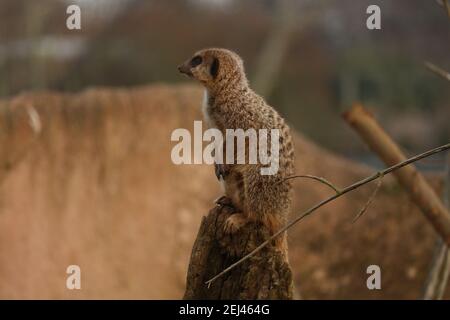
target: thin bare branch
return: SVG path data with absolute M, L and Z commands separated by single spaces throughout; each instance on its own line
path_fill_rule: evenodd
M 450 18 L 450 5 L 448 1 L 449 0 L 442 0 L 445 8 L 447 12 L 448 17 Z
M 354 218 L 352 221 L 352 224 L 356 222 L 367 210 L 370 205 L 374 200 L 382 184 L 382 180 L 383 176 L 381 175 L 378 179 L 377 185 L 370 197 L 364 206 Z
M 340 190 L 330 182 L 327 180 L 325 178 L 312 175 L 294 175 L 296 176 L 291 176 L 287 177 L 280 181 L 285 181 L 297 178 L 306 178 L 315 180 L 320 182 L 326 185 L 331 188 L 338 194 L 340 193 Z
M 446 249 L 446 259 L 443 265 L 442 270 L 442 275 L 438 293 L 438 298 L 442 299 L 444 295 L 448 283 L 448 279 L 450 275 L 450 250 L 447 244 L 444 244 Z M 444 199 L 444 203 L 449 210 L 450 208 L 450 152 L 447 152 L 446 171 L 446 178 Z
M 377 172 L 366 178 L 356 182 L 353 184 L 341 190 L 341 192 L 330 197 L 320 202 L 302 213 L 292 220 L 284 227 L 277 232 L 271 237 L 256 248 L 251 252 L 236 262 L 232 264 L 221 272 L 206 282 L 207 286 L 217 279 L 230 271 L 248 259 L 274 240 L 277 237 L 297 223 L 321 207 L 354 190 L 372 181 L 392 172 L 422 159 L 441 152 L 450 149 L 450 143 L 430 150 L 410 158 L 387 168 L 381 171 Z
M 425 300 L 440 300 L 444 294 L 448 279 L 449 257 L 449 250 L 447 246 L 440 236 L 436 242 L 432 261 L 429 273 L 425 284 L 423 298 Z
M 437 293 L 437 297 L 440 301 L 442 299 L 445 293 L 448 284 L 448 280 L 450 272 L 450 252 L 448 246 L 444 243 L 444 248 L 446 253 L 444 262 L 443 262 L 442 266 L 441 281 L 440 281 Z
M 450 19 L 450 4 L 448 0 L 436 0 L 437 3 L 441 6 L 445 8 L 448 16 Z
M 276 9 L 277 11 L 275 18 L 275 23 L 262 49 L 258 59 L 255 77 L 253 79 L 253 85 L 256 91 L 262 95 L 267 97 L 271 94 L 282 65 L 283 59 L 287 51 L 297 19 L 296 10 L 297 12 L 297 6 L 295 2 L 290 0 L 278 0 Z
M 448 281 L 450 270 L 450 249 L 440 236 L 438 236 L 435 246 L 434 253 L 426 282 L 424 288 L 423 298 L 426 300 L 440 300 L 443 298 Z M 450 210 L 450 152 L 447 152 L 445 186 L 443 194 L 444 205 Z
M 430 62 L 427 61 L 424 63 L 427 68 L 431 71 L 449 81 L 450 81 L 450 73 L 437 66 Z

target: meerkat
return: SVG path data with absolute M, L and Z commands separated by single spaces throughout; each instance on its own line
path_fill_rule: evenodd
M 290 182 L 284 179 L 294 174 L 294 150 L 293 141 L 288 125 L 275 109 L 266 103 L 264 99 L 257 94 L 250 88 L 244 69 L 243 60 L 235 53 L 226 49 L 211 48 L 198 51 L 192 57 L 178 67 L 179 71 L 200 82 L 205 88 L 203 107 L 204 118 L 209 127 L 219 129 L 226 138 L 226 129 L 273 129 L 279 129 L 279 168 L 275 175 L 262 175 L 260 169 L 263 164 L 215 164 L 215 171 L 217 178 L 223 182 L 225 195 L 215 202 L 219 205 L 230 205 L 237 211 L 229 217 L 225 224 L 225 232 L 234 233 L 249 221 L 258 221 L 264 224 L 272 234 L 278 231 L 286 222 L 291 207 L 292 189 Z M 280 249 L 287 251 L 286 233 L 278 237 L 275 243 Z

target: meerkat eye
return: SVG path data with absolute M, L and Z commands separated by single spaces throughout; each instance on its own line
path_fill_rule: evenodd
M 214 79 L 217 77 L 219 69 L 219 60 L 216 58 L 215 57 L 212 63 L 210 68 L 210 72 Z
M 190 65 L 191 63 L 191 67 L 195 67 L 202 63 L 202 57 L 198 56 L 194 56 L 196 57 L 192 58 Z

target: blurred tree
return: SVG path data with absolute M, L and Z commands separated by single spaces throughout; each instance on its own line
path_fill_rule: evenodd
M 287 51 L 296 16 L 296 9 L 295 2 L 291 0 L 281 0 L 277 2 L 275 20 L 274 25 L 263 47 L 261 54 L 259 55 L 255 75 L 253 79 L 253 86 L 258 93 L 265 97 L 269 97 L 272 91 L 282 63 L 282 61 Z

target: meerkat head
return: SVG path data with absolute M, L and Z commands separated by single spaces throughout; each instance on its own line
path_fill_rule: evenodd
M 226 87 L 239 86 L 237 87 L 247 86 L 247 81 L 244 70 L 243 61 L 237 54 L 227 49 L 213 48 L 199 50 L 189 59 L 178 67 L 179 71 L 200 82 L 209 90 L 216 91 Z

